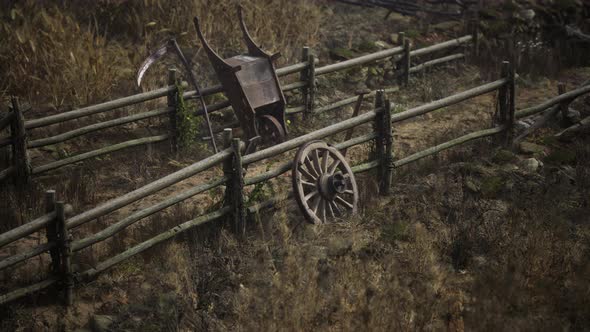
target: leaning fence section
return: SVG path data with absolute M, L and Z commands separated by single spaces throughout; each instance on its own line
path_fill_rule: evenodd
M 82 285 L 99 274 L 154 246 L 197 226 L 218 220 L 227 220 L 237 235 L 244 235 L 248 216 L 273 206 L 292 196 L 278 197 L 247 205 L 244 200 L 247 187 L 273 180 L 292 169 L 292 161 L 281 163 L 263 173 L 245 176 L 244 169 L 254 163 L 263 162 L 298 148 L 309 142 L 330 137 L 341 137 L 333 145 L 343 153 L 354 146 L 370 143 L 375 147 L 365 162 L 352 166 L 353 173 L 372 171 L 378 178 L 380 194 L 387 195 L 392 185 L 395 169 L 455 146 L 486 137 L 496 136 L 501 144 L 511 144 L 513 123 L 522 114 L 530 114 L 542 111 L 564 101 L 568 101 L 590 91 L 586 87 L 565 93 L 540 105 L 517 112 L 514 101 L 515 89 L 515 74 L 509 63 L 504 62 L 500 79 L 436 101 L 393 114 L 392 110 L 394 105 L 386 99 L 384 90 L 377 91 L 373 110 L 259 151 L 244 155 L 244 143 L 234 137 L 231 129 L 224 130 L 224 149 L 216 154 L 135 190 L 73 216 L 72 207 L 56 199 L 55 191 L 47 191 L 45 200 L 46 212 L 43 216 L 10 231 L 0 235 L 0 248 L 10 245 L 34 233 L 47 240 L 43 243 L 19 252 L 0 261 L 0 271 L 19 266 L 31 266 L 30 259 L 47 252 L 51 258 L 49 265 L 50 274 L 45 278 L 31 285 L 13 290 L 0 296 L 0 305 L 52 287 L 63 290 L 63 303 L 71 304 L 74 298 L 75 285 Z M 441 109 L 492 92 L 497 94 L 497 108 L 493 127 L 473 132 L 396 160 L 393 145 L 393 134 L 397 123 Z M 193 218 L 104 260 L 84 271 L 75 271 L 72 266 L 72 258 L 83 250 L 119 234 L 128 227 L 158 212 L 180 203 L 192 197 L 220 187 L 225 189 L 223 203 L 215 210 Z M 106 216 L 111 213 L 191 177 L 214 168 L 220 168 L 222 175 L 148 206 L 133 210 L 129 215 L 110 224 L 98 232 L 79 238 L 72 238 L 72 230 Z M 361 135 L 354 135 L 354 129 L 364 125 Z

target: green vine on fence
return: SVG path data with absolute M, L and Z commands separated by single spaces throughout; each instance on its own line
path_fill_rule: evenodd
M 200 136 L 199 128 L 201 128 L 202 122 L 201 117 L 190 111 L 186 104 L 186 102 L 183 97 L 183 88 L 181 84 L 176 84 L 177 90 L 177 116 L 179 140 L 180 147 L 185 148 L 191 146 Z

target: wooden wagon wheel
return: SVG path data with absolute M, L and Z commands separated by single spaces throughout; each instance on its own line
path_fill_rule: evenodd
M 272 145 L 283 142 L 286 137 L 285 131 L 278 120 L 274 117 L 270 115 L 263 115 L 258 118 L 258 133 L 262 138 L 264 145 Z
M 353 172 L 342 154 L 336 149 L 321 141 L 313 141 L 302 146 L 297 153 L 294 162 L 292 176 L 294 195 L 298 204 L 308 221 L 315 224 L 320 224 L 339 219 L 357 212 L 358 191 Z

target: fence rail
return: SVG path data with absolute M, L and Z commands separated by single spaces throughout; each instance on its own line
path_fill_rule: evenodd
M 178 101 L 176 97 L 179 91 L 178 86 L 187 87 L 186 82 L 179 82 L 172 74 L 166 87 L 58 114 L 25 121 L 19 109 L 14 109 L 0 120 L 0 130 L 9 125 L 13 126 L 20 116 L 24 131 L 46 127 L 102 113 L 164 97 L 168 98 L 168 108 L 115 118 L 71 130 L 49 137 L 39 138 L 23 143 L 17 139 L 17 135 L 13 132 L 11 137 L 0 137 L 0 148 L 11 145 L 17 150 L 23 152 L 22 156 L 14 156 L 13 164 L 6 169 L 0 171 L 0 181 L 17 177 L 19 182 L 26 183 L 29 177 L 98 156 L 128 148 L 171 139 L 173 152 L 178 150 L 179 123 L 180 119 L 177 114 Z M 337 109 L 354 103 L 357 99 L 353 97 L 320 107 L 314 111 L 315 82 L 317 76 L 362 65 L 396 56 L 402 56 L 398 76 L 407 83 L 409 75 L 433 66 L 463 58 L 464 54 L 457 54 L 428 61 L 410 68 L 410 56 L 416 57 L 463 45 L 471 41 L 473 36 L 465 36 L 453 40 L 411 51 L 409 41 L 404 39 L 399 46 L 321 67 L 316 67 L 317 59 L 307 47 L 303 49 L 302 62 L 277 69 L 277 75 L 281 77 L 300 72 L 300 80 L 282 86 L 283 91 L 302 90 L 304 98 L 303 105 L 292 107 L 285 110 L 286 115 L 319 113 Z M 134 122 L 167 115 L 170 117 L 170 132 L 166 135 L 147 137 L 117 144 L 34 167 L 28 161 L 27 149 L 33 149 L 64 142 L 94 132 Z M 224 99 L 208 106 L 208 112 L 215 112 L 231 107 L 228 100 Z M 206 97 L 224 91 L 219 85 L 202 89 L 201 93 Z M 197 98 L 196 91 L 187 91 L 181 97 L 185 99 Z M 196 109 L 196 115 L 204 115 L 203 109 Z M 214 131 L 218 133 L 224 129 L 220 128 Z M 368 96 L 374 97 L 374 92 Z M 28 137 L 24 132 L 22 137 Z M 231 123 L 236 126 L 240 123 Z
M 147 217 L 214 188 L 225 187 L 226 194 L 223 206 L 217 210 L 185 222 L 99 263 L 93 268 L 80 272 L 78 282 L 82 282 L 136 255 L 193 227 L 229 216 L 234 222 L 236 230 L 243 229 L 247 215 L 269 208 L 292 196 L 278 197 L 246 207 L 243 201 L 244 187 L 272 180 L 290 170 L 293 161 L 284 162 L 264 173 L 243 177 L 242 167 L 280 155 L 311 141 L 328 137 L 368 124 L 374 124 L 369 131 L 355 137 L 348 134 L 343 141 L 333 144 L 337 149 L 345 150 L 355 146 L 372 142 L 379 152 L 375 158 L 351 167 L 356 174 L 379 168 L 378 176 L 383 193 L 388 193 L 393 168 L 402 166 L 427 156 L 460 144 L 511 130 L 510 116 L 505 115 L 498 122 L 498 126 L 469 134 L 395 161 L 391 147 L 391 124 L 421 115 L 497 90 L 505 97 L 511 94 L 509 88 L 515 78 L 503 72 L 503 77 L 496 81 L 420 106 L 392 115 L 393 104 L 386 100 L 384 89 L 361 96 L 375 98 L 375 109 L 321 129 L 242 157 L 243 144 L 232 140 L 231 130 L 225 130 L 225 148 L 218 153 L 144 186 L 79 214 L 69 217 L 72 208 L 54 200 L 46 203 L 46 214 L 26 224 L 0 235 L 0 249 L 34 233 L 45 233 L 47 242 L 0 260 L 0 271 L 50 251 L 53 271 L 47 279 L 0 296 L 0 305 L 56 285 L 64 289 L 66 303 L 71 303 L 74 281 L 71 263 L 72 255 L 118 234 L 126 228 Z M 313 101 L 316 76 L 326 74 L 376 61 L 399 56 L 401 83 L 407 82 L 409 75 L 435 65 L 464 58 L 463 53 L 453 54 L 412 66 L 411 57 L 417 57 L 460 46 L 473 40 L 471 35 L 413 51 L 407 39 L 401 38 L 401 46 L 318 68 L 315 57 L 304 49 L 303 62 L 276 70 L 279 76 L 301 73 L 301 80 L 282 86 L 284 90 L 303 89 L 305 99 L 304 105 L 288 109 L 287 114 L 326 112 L 357 102 L 362 98 L 357 95 L 313 110 Z M 7 144 L 15 145 L 18 140 L 23 147 L 36 148 L 58 143 L 89 133 L 123 124 L 163 115 L 173 116 L 176 111 L 175 97 L 178 93 L 178 82 L 174 79 L 164 88 L 52 116 L 26 121 L 20 117 L 23 128 L 32 129 L 51 125 L 163 97 L 168 97 L 168 108 L 126 116 L 86 126 L 53 136 L 29 141 L 11 137 Z M 102 217 L 193 176 L 217 166 L 222 167 L 224 175 L 136 211 L 101 230 L 84 238 L 72 239 L 70 230 Z M 30 174 L 37 174 L 69 164 L 128 147 L 162 141 L 174 137 L 173 131 L 169 134 L 143 138 L 117 144 L 71 157 L 41 166 L 31 167 Z M 19 120 L 19 108 L 13 106 L 12 114 L 0 120 L 0 124 L 14 126 L 15 119 Z M 19 173 L 18 163 L 0 172 L 0 180 Z M 210 106 L 211 112 L 229 107 L 229 102 L 224 100 Z M 203 96 L 222 92 L 220 85 L 203 89 Z M 195 91 L 186 91 L 180 98 L 195 98 Z M 515 109 L 507 104 L 505 110 Z M 572 91 L 570 96 L 579 95 Z
M 371 142 L 375 144 L 377 153 L 373 159 L 351 167 L 356 174 L 376 169 L 382 194 L 387 194 L 391 185 L 391 178 L 393 170 L 444 150 L 476 140 L 501 134 L 510 139 L 516 115 L 514 100 L 514 83 L 517 76 L 505 61 L 500 79 L 393 115 L 392 110 L 395 105 L 387 100 L 383 89 L 375 94 L 375 106 L 373 110 L 259 151 L 241 156 L 245 144 L 233 138 L 231 129 L 225 130 L 225 149 L 216 154 L 135 190 L 74 216 L 66 217 L 66 212 L 71 211 L 62 203 L 49 200 L 46 207 L 47 213 L 31 222 L 0 235 L 0 248 L 31 234 L 46 229 L 47 242 L 29 250 L 24 250 L 0 261 L 0 271 L 48 251 L 52 253 L 52 264 L 59 273 L 52 273 L 47 279 L 0 296 L 0 305 L 56 285 L 61 285 L 67 304 L 72 302 L 74 282 L 71 257 L 82 250 L 116 235 L 131 225 L 147 217 L 197 195 L 219 187 L 225 187 L 224 205 L 216 210 L 189 220 L 104 260 L 88 270 L 79 272 L 76 283 L 81 283 L 95 277 L 100 273 L 158 244 L 168 240 L 196 226 L 224 218 L 234 221 L 238 233 L 243 229 L 247 216 L 273 206 L 292 196 L 277 197 L 245 207 L 243 201 L 244 187 L 272 180 L 290 170 L 293 161 L 283 162 L 269 171 L 244 178 L 242 167 L 278 156 L 311 141 L 328 137 L 367 124 L 374 124 L 368 132 L 364 130 L 362 135 L 354 137 L 347 136 L 343 141 L 333 144 L 338 150 L 345 150 L 354 146 Z M 423 150 L 394 161 L 391 140 L 394 124 L 486 94 L 497 91 L 498 107 L 492 128 L 476 131 Z M 72 240 L 70 230 L 104 216 L 188 178 L 218 166 L 222 168 L 224 175 L 162 200 L 153 205 L 135 211 L 126 217 L 111 224 L 102 230 L 83 238 Z M 530 114 L 546 110 L 559 103 L 568 102 L 590 91 L 586 86 L 560 95 L 539 105 L 522 110 L 520 114 Z M 502 144 L 511 144 L 508 139 Z

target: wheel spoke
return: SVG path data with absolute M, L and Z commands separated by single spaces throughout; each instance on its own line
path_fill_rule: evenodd
M 334 203 L 331 201 L 327 201 L 328 205 L 327 203 L 328 212 L 329 211 L 332 218 L 335 218 L 336 217 L 332 204 Z
M 354 195 L 354 191 L 349 189 L 348 189 L 344 191 L 344 194 L 347 194 Z
M 318 207 L 321 201 L 322 201 L 321 196 L 317 195 L 311 205 L 311 210 L 312 208 L 313 213 L 317 215 L 317 213 Z
M 317 176 L 315 176 L 312 174 L 302 166 L 304 166 L 302 163 L 298 169 L 299 172 L 309 179 L 313 181 L 317 180 Z
M 330 201 L 330 205 L 331 209 L 336 210 L 336 211 L 340 217 L 341 215 L 342 217 L 343 213 L 342 211 L 334 201 Z
M 327 173 L 332 175 L 341 162 L 339 159 L 335 159 L 333 163 L 328 167 Z
M 328 173 L 329 152 L 329 150 L 325 149 L 322 155 L 322 172 L 327 173 Z
M 313 149 L 312 152 L 313 162 L 317 170 L 319 170 L 319 175 L 323 174 L 323 171 L 320 164 L 318 152 L 318 149 Z
M 311 187 L 312 188 L 316 188 L 316 185 L 314 183 L 305 181 L 303 180 L 301 180 L 301 184 L 305 186 Z
M 310 200 L 313 197 L 317 195 L 318 195 L 318 191 L 316 191 L 318 190 L 314 191 L 308 194 L 304 197 L 304 199 L 306 202 Z
M 323 198 L 322 200 L 321 198 L 319 206 L 318 216 L 325 224 L 326 222 L 326 202 Z
M 314 173 L 313 174 L 316 178 L 320 176 L 321 173 L 315 168 L 314 164 L 309 157 L 310 156 L 306 156 L 305 160 L 305 164 L 310 172 L 310 173 Z
M 354 208 L 353 204 L 352 204 L 345 200 L 341 197 L 340 196 L 336 196 L 335 199 L 335 201 L 339 203 L 344 206 L 345 206 L 350 209 L 352 209 Z

